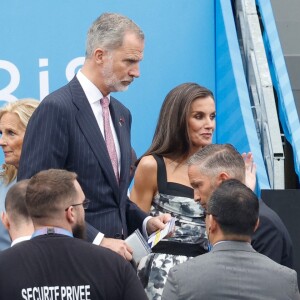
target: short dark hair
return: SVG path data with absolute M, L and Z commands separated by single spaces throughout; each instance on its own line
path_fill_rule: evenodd
M 10 218 L 17 226 L 22 223 L 23 220 L 28 221 L 30 218 L 26 205 L 25 200 L 26 196 L 26 192 L 29 180 L 28 179 L 17 182 L 13 185 L 8 191 L 5 198 L 5 208 L 6 212 L 10 215 Z
M 64 170 L 52 169 L 39 172 L 30 179 L 28 185 L 26 195 L 26 203 L 28 211 L 32 219 L 46 219 L 54 217 L 56 213 L 61 211 L 62 208 L 66 207 L 72 203 L 72 200 L 77 194 L 74 183 L 77 177 L 75 173 Z
M 254 231 L 258 217 L 259 207 L 258 199 L 252 190 L 239 181 L 234 179 L 230 179 L 224 181 L 213 193 L 207 205 L 207 214 L 213 215 L 224 234 L 230 234 L 250 236 L 254 233 Z
M 243 182 L 245 181 L 245 163 L 240 153 L 230 144 L 210 144 L 201 149 L 191 156 L 188 162 L 188 166 L 194 165 L 198 165 L 205 174 L 212 175 L 216 175 L 221 172 L 226 172 L 233 178 Z

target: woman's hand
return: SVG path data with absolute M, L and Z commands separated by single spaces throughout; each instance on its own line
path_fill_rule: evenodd
M 256 165 L 253 160 L 253 156 L 251 152 L 246 153 L 248 154 L 244 153 L 242 154 L 245 164 L 245 182 L 246 186 L 250 188 L 253 192 L 255 190 L 256 184 Z

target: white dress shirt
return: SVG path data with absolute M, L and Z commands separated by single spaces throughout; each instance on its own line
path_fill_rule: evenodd
M 12 247 L 17 244 L 21 242 L 26 241 L 31 239 L 31 235 L 27 236 L 24 236 L 17 238 L 13 241 L 12 240 L 11 247 Z

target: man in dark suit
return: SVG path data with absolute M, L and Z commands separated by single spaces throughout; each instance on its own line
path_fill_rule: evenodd
M 290 268 L 294 268 L 294 254 L 292 241 L 289 232 L 277 213 L 268 206 L 266 204 L 261 198 L 259 202 L 260 222 L 259 229 L 253 234 L 252 239 L 252 245 L 256 251 L 265 255 L 282 265 L 286 266 Z
M 143 57 L 144 43 L 144 35 L 140 28 L 131 20 L 121 15 L 107 13 L 100 16 L 92 25 L 88 32 L 86 47 L 86 57 L 83 67 L 73 79 L 65 86 L 46 97 L 31 118 L 26 131 L 18 173 L 18 180 L 29 178 L 40 171 L 52 168 L 65 169 L 77 173 L 79 182 L 87 198 L 92 201 L 86 212 L 88 239 L 93 242 L 112 249 L 130 260 L 132 251 L 122 239 L 126 237 L 137 228 L 150 232 L 163 227 L 171 216 L 165 215 L 159 218 L 150 218 L 128 199 L 127 194 L 130 179 L 131 147 L 130 141 L 131 115 L 128 109 L 116 99 L 110 96 L 110 92 L 124 91 L 135 78 L 139 77 L 139 64 Z
M 251 236 L 258 225 L 258 213 L 259 209 L 258 200 L 253 192 L 238 180 L 230 179 L 225 181 L 215 190 L 207 204 L 206 223 L 207 232 L 212 248 L 211 252 L 197 257 L 171 269 L 164 290 L 162 298 L 166 300 L 205 299 L 215 300 L 224 299 L 272 299 L 277 300 L 300 299 L 296 272 L 275 262 L 269 258 L 255 251 L 251 245 Z
M 28 184 L 26 194 L 26 205 L 33 222 L 35 230 L 31 240 L 20 243 L 11 248 L 4 251 L 0 254 L 0 294 L 2 300 L 23 299 L 90 299 L 133 300 L 148 299 L 131 265 L 119 255 L 103 247 L 99 247 L 75 237 L 83 237 L 85 229 L 84 214 L 84 207 L 87 203 L 85 196 L 76 178 L 76 174 L 65 170 L 50 169 L 46 171 L 42 171 L 32 177 Z
M 247 179 L 247 186 L 255 186 L 255 172 L 251 171 L 252 165 L 248 163 L 245 169 L 245 163 L 241 155 L 231 145 L 227 144 L 222 145 L 215 144 L 207 146 L 200 150 L 191 157 L 189 161 L 189 166 L 188 170 L 190 182 L 194 190 L 195 201 L 199 201 L 205 209 L 210 196 L 220 183 L 228 179 L 237 179 L 244 183 Z M 258 228 L 252 236 L 252 245 L 255 250 L 267 256 L 277 262 L 288 267 L 293 268 L 293 250 L 291 238 L 285 226 L 277 214 L 260 199 L 259 202 L 259 212 L 260 224 Z M 248 178 L 245 178 L 245 173 L 247 173 Z

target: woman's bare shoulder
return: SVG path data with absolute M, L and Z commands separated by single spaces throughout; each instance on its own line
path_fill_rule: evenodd
M 152 155 L 143 156 L 138 165 L 138 168 L 141 170 L 150 172 L 157 171 L 157 163 L 155 159 Z

